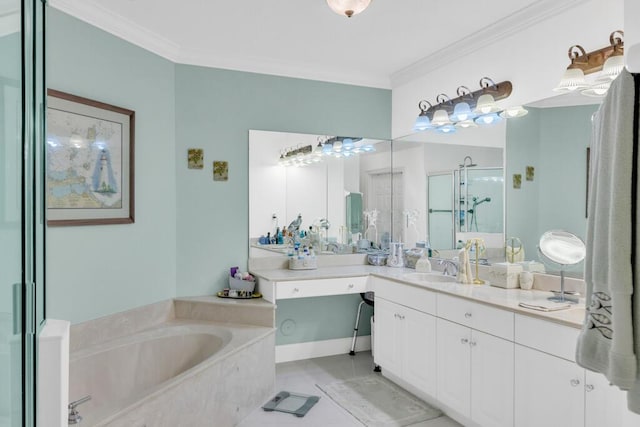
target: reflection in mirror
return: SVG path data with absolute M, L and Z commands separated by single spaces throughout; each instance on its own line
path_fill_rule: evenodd
M 432 133 L 420 133 L 394 140 L 393 149 L 394 195 L 394 240 L 405 242 L 405 247 L 411 248 L 428 240 L 439 256 L 449 258 L 457 255 L 457 248 L 462 247 L 467 240 L 478 237 L 483 239 L 488 250 L 483 256 L 498 261 L 504 261 L 504 186 L 503 167 L 504 123 L 495 127 L 479 129 L 463 129 L 454 135 L 440 135 Z
M 591 117 L 599 105 L 575 105 L 563 106 L 563 101 L 574 103 L 576 99 L 557 97 L 526 106 L 530 113 L 525 117 L 508 122 L 506 147 L 507 167 L 507 235 L 520 237 L 528 260 L 536 258 L 538 238 L 547 230 L 560 229 L 567 230 L 584 240 L 586 229 L 586 217 L 588 149 L 591 136 Z M 583 263 L 579 263 L 565 269 L 571 276 L 582 277 Z M 515 189 L 512 184 L 514 175 L 521 175 L 521 186 Z M 559 273 L 558 266 L 547 262 L 547 271 Z M 583 97 L 577 100 L 593 102 L 593 98 Z
M 391 142 L 387 141 L 359 138 L 330 137 L 321 135 L 261 131 L 251 130 L 249 140 L 249 205 L 250 257 L 286 254 L 293 239 L 314 247 L 315 254 L 343 254 L 364 251 L 373 247 L 388 247 L 391 231 Z M 281 158 L 286 160 L 307 158 L 296 162 L 284 162 Z

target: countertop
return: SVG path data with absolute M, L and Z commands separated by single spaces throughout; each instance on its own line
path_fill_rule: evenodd
M 438 282 L 432 282 L 411 278 L 411 273 L 415 273 L 415 269 L 364 265 L 352 265 L 350 266 L 339 266 L 323 267 L 313 270 L 290 270 L 286 269 L 252 270 L 251 273 L 261 279 L 274 282 L 368 276 L 369 275 L 392 280 L 433 291 L 460 297 L 513 312 L 550 321 L 575 328 L 581 328 L 585 318 L 585 309 L 584 300 L 568 309 L 547 312 L 524 308 L 519 306 L 519 302 L 532 303 L 539 301 L 545 301 L 553 293 L 539 290 L 505 289 L 488 285 L 468 285 L 456 283 Z

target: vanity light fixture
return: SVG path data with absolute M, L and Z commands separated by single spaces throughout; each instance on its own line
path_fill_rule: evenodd
M 346 157 L 351 157 L 361 153 L 373 152 L 376 151 L 373 145 L 362 142 L 362 138 L 344 137 L 338 136 L 334 137 L 327 136 L 318 138 L 318 143 L 315 148 L 311 145 L 298 146 L 284 149 L 280 154 L 278 161 L 279 166 L 294 166 L 299 167 L 321 162 L 324 156 L 331 156 L 339 158 Z
M 372 0 L 327 0 L 328 5 L 335 13 L 346 16 L 350 18 L 354 15 L 358 14 L 365 10 L 370 4 Z
M 611 33 L 609 39 L 609 46 L 593 51 L 587 53 L 581 45 L 574 45 L 569 48 L 568 55 L 571 62 L 558 85 L 553 91 L 564 93 L 580 90 L 582 94 L 589 96 L 604 96 L 608 89 L 609 84 L 614 80 L 621 71 L 624 65 L 624 44 L 623 39 L 624 33 L 621 29 Z M 595 79 L 595 83 L 589 83 L 584 76 L 591 74 L 597 73 L 600 72 L 599 77 Z
M 419 106 L 420 111 L 414 126 L 414 131 L 434 130 L 439 133 L 452 134 L 459 128 L 466 128 L 494 124 L 506 119 L 524 116 L 528 111 L 521 106 L 511 107 L 504 109 L 498 106 L 496 102 L 509 97 L 512 91 L 512 84 L 508 81 L 497 83 L 486 76 L 479 80 L 480 89 L 472 92 L 465 86 L 458 87 L 457 91 L 458 97 L 452 100 L 443 93 L 436 98 L 437 104 L 433 105 L 425 100 L 420 101 Z

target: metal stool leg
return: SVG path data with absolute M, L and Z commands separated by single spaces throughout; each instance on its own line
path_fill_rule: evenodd
M 359 303 L 355 324 L 351 347 L 349 354 L 353 356 L 354 354 L 355 356 L 355 350 L 357 335 L 360 320 L 361 312 L 362 308 L 365 303 L 365 301 L 364 300 Z

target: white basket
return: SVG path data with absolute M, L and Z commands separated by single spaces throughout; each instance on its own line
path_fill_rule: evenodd
M 289 269 L 294 270 L 306 270 L 317 269 L 317 258 L 314 256 L 305 256 L 300 258 L 293 257 L 289 257 Z
M 233 277 L 229 276 L 229 288 L 231 289 L 248 291 L 253 292 L 255 288 L 256 282 L 252 281 L 237 279 Z

